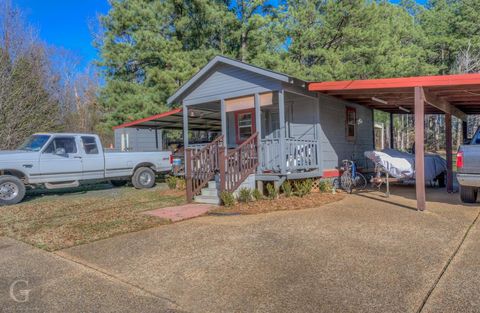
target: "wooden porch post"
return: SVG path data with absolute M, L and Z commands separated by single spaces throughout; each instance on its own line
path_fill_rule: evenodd
M 393 135 L 394 137 L 393 117 L 393 113 L 390 113 L 389 120 L 389 134 L 390 138 L 389 147 L 390 149 L 394 149 L 394 142 Z
M 415 122 L 415 170 L 416 188 L 417 210 L 422 211 L 426 209 L 425 182 L 424 165 L 424 122 L 425 98 L 424 91 L 422 87 L 415 87 L 415 102 L 414 106 Z
M 261 132 L 262 128 L 261 121 L 261 110 L 260 95 L 256 92 L 254 96 L 255 117 L 256 132 L 258 133 L 257 140 L 257 149 L 260 151 L 257 151 L 258 159 L 259 166 L 257 168 L 257 172 L 260 171 L 260 166 L 262 163 L 262 153 L 260 153 L 261 149 L 261 140 L 262 136 Z
M 445 146 L 446 151 L 447 171 L 447 192 L 451 193 L 453 192 L 453 188 L 452 157 L 452 118 L 450 113 L 446 113 L 445 116 L 445 141 L 446 139 Z
M 280 154 L 279 158 L 280 160 L 281 174 L 286 174 L 286 152 L 285 148 L 286 130 L 285 113 L 284 90 L 282 89 L 278 91 L 279 118 L 280 128 L 280 139 L 279 137 L 280 142 L 279 147 L 280 145 Z
M 222 134 L 224 137 L 224 144 L 226 150 L 228 145 L 227 130 L 227 120 L 226 107 L 225 100 L 223 99 L 221 99 L 221 126 Z
M 185 164 L 184 165 L 186 184 L 186 196 L 189 203 L 193 201 L 193 191 L 191 167 L 191 150 L 188 149 L 189 142 L 188 119 L 188 112 L 189 114 L 188 106 L 183 105 L 183 121 L 184 151 L 185 157 L 184 155 L 184 160 Z
M 220 192 L 224 191 L 226 187 L 226 157 L 228 149 L 227 125 L 227 119 L 226 106 L 225 99 L 221 99 L 221 125 L 222 133 L 224 140 L 224 149 L 219 149 L 219 164 L 220 178 L 219 176 L 220 182 Z

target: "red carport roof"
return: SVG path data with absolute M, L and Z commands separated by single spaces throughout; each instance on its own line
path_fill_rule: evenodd
M 148 122 L 149 122 L 157 120 L 174 115 L 175 114 L 180 113 L 182 112 L 182 108 L 178 108 L 167 112 L 162 113 L 148 117 L 129 122 L 113 127 L 113 129 L 126 128 L 126 127 L 143 126 L 149 126 Z M 182 117 L 181 113 L 179 117 Z M 152 124 L 153 127 L 153 123 L 149 123 Z
M 413 102 L 414 98 L 413 93 L 414 87 L 423 87 L 426 91 L 439 98 L 447 101 L 459 109 L 468 114 L 480 114 L 480 74 L 461 74 L 459 75 L 426 76 L 412 77 L 379 79 L 357 80 L 322 82 L 312 82 L 308 84 L 308 90 L 328 94 L 346 100 L 389 112 L 406 113 L 398 108 L 401 107 L 413 110 Z M 442 113 L 432 107 L 427 107 L 425 113 Z M 380 102 L 375 100 L 384 100 Z
M 130 128 L 145 128 L 168 129 L 183 129 L 183 111 L 181 107 L 167 112 L 165 112 L 148 117 L 129 122 L 113 127 L 113 129 Z M 190 117 L 189 126 L 189 130 L 212 131 L 217 131 L 221 129 L 220 112 L 208 111 L 206 109 L 198 110 L 203 112 L 203 114 L 199 114 L 194 117 Z

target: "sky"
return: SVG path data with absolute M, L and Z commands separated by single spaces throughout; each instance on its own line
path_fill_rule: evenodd
M 108 0 L 12 0 L 13 4 L 17 5 L 24 12 L 27 22 L 39 30 L 40 38 L 47 43 L 58 47 L 62 47 L 71 51 L 81 58 L 81 67 L 85 67 L 90 62 L 97 58 L 97 51 L 92 45 L 93 38 L 88 24 L 94 23 L 98 14 L 106 14 L 109 9 Z M 424 4 L 426 0 L 417 0 L 417 2 Z M 393 2 L 398 4 L 399 0 L 391 0 Z M 271 0 L 272 4 L 279 0 Z
M 17 6 L 23 11 L 27 22 L 39 31 L 39 35 L 42 40 L 48 44 L 64 48 L 73 52 L 81 58 L 81 67 L 85 67 L 86 65 L 97 57 L 97 51 L 92 45 L 93 37 L 88 25 L 95 21 L 98 14 L 106 14 L 110 8 L 107 0 L 12 0 L 12 3 Z

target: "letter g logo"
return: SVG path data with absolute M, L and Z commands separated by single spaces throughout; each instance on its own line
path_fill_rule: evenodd
M 10 286 L 10 293 L 9 291 L 10 296 L 15 302 L 19 303 L 23 303 L 28 301 L 29 299 L 29 294 L 31 290 L 27 289 L 16 289 L 19 288 L 23 285 L 24 287 L 28 287 L 28 281 L 24 280 L 15 280 Z

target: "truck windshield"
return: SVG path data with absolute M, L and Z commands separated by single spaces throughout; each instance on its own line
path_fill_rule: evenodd
M 50 136 L 48 135 L 33 135 L 27 139 L 18 149 L 19 150 L 34 151 L 40 151 L 48 140 L 49 140 Z

